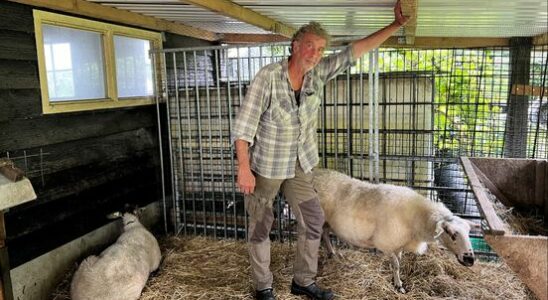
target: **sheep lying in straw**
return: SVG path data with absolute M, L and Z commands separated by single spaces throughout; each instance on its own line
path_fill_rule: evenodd
M 90 256 L 83 261 L 73 276 L 70 293 L 73 300 L 127 300 L 138 299 L 148 279 L 149 273 L 157 269 L 161 259 L 161 254 L 157 240 L 138 220 L 137 211 L 130 213 L 114 213 L 113 216 L 122 218 L 124 226 L 123 231 L 117 241 L 106 249 L 98 256 Z
M 314 171 L 314 187 L 317 191 L 325 217 L 327 225 L 324 229 L 323 237 L 330 255 L 336 254 L 329 239 L 329 228 L 341 239 L 352 245 L 359 247 L 376 248 L 391 257 L 394 285 L 399 292 L 405 293 L 399 274 L 400 259 L 402 250 L 419 253 L 424 253 L 427 248 L 427 242 L 431 242 L 437 239 L 454 254 L 462 265 L 472 266 L 475 260 L 469 237 L 470 226 L 469 222 L 455 216 L 441 203 L 434 203 L 409 188 L 385 184 L 370 184 L 331 170 L 319 169 Z

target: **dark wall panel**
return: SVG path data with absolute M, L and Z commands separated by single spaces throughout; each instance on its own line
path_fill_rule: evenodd
M 40 86 L 38 78 L 38 69 L 36 61 L 12 60 L 0 59 L 0 89 L 20 89 L 39 88 Z M 5 42 L 0 40 L 0 45 Z
M 87 233 L 109 222 L 105 217 L 110 212 L 122 208 L 125 203 L 144 205 L 160 200 L 161 192 L 156 107 L 152 105 L 127 108 L 43 115 L 42 110 L 32 11 L 33 7 L 0 0 L 0 158 L 8 153 L 20 168 L 25 169 L 37 193 L 38 199 L 10 209 L 5 216 L 10 261 L 13 268 Z M 28 156 L 26 160 L 19 157 Z
M 33 148 L 53 144 L 99 137 L 146 127 L 155 126 L 156 118 L 154 106 L 146 106 L 137 108 L 108 110 L 97 112 L 56 114 L 43 116 L 30 119 L 12 119 L 4 126 L 4 130 L 0 134 L 0 149 L 4 148 L 13 150 Z M 38 107 L 42 104 L 37 103 Z
M 3 47 L 0 48 L 0 59 L 23 60 L 28 60 L 32 61 L 37 59 L 34 34 L 28 33 L 24 33 L 16 31 L 8 30 L 0 30 L 0 38 L 3 42 Z
M 22 5 L 15 3 L 4 1 L 0 5 L 0 28 L 29 33 L 34 33 L 34 25 L 32 15 L 32 8 L 27 6 Z

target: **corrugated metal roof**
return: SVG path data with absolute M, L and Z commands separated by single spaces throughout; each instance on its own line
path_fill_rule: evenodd
M 548 0 L 520 0 L 516 1 L 498 0 L 461 0 L 457 1 L 437 0 L 420 0 L 418 1 L 416 37 L 500 37 L 533 36 L 548 32 Z M 320 21 L 333 36 L 362 36 L 372 33 L 393 21 L 393 6 L 396 0 L 378 0 L 374 1 L 358 0 L 237 0 L 233 2 L 295 28 L 311 20 Z M 217 33 L 233 33 L 262 34 L 268 32 L 260 28 L 208 10 L 176 0 L 89 0 L 89 1 L 175 22 L 184 24 Z
M 87 0 L 93 2 L 108 6 L 126 10 L 144 15 L 163 19 L 169 21 L 180 23 L 216 33 L 230 33 L 253 34 L 267 34 L 268 32 L 255 26 L 247 24 L 241 21 L 215 13 L 203 8 L 187 4 L 177 0 Z

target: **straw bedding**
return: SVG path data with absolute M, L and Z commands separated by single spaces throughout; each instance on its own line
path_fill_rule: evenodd
M 533 299 L 535 298 L 503 262 L 478 262 L 471 268 L 462 267 L 453 256 L 432 245 L 426 255 L 404 254 L 401 267 L 402 280 L 407 291 L 404 295 L 396 293 L 391 283 L 392 275 L 388 258 L 383 255 L 360 249 L 340 249 L 345 259 L 326 258 L 324 249 L 321 249 L 318 279 L 319 285 L 333 289 L 340 299 Z M 168 237 L 160 241 L 164 259 L 158 271 L 151 275 L 140 299 L 253 299 L 253 291 L 250 275 L 246 244 L 242 241 L 226 240 L 217 240 L 201 237 L 188 238 Z M 289 294 L 289 287 L 292 277 L 292 271 L 295 243 L 284 243 L 272 242 L 272 270 L 274 274 L 274 286 L 278 299 L 305 299 Z M 72 269 L 50 298 L 55 300 L 69 299 L 69 290 Z

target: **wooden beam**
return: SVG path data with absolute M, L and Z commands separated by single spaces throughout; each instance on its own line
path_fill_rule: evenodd
M 400 39 L 402 37 L 391 37 L 380 46 L 383 48 L 409 48 L 432 49 L 461 48 L 499 47 L 504 47 L 509 46 L 509 38 L 479 38 L 459 37 L 453 38 L 431 37 L 415 37 L 415 44 L 411 45 Z M 263 43 L 272 43 L 289 41 L 289 39 L 280 35 L 264 34 L 223 34 L 219 41 L 230 44 Z M 355 40 L 355 39 L 335 39 L 331 42 L 331 46 L 335 47 L 348 44 Z M 356 36 L 356 39 L 361 37 Z
M 296 29 L 290 26 L 263 15 L 257 12 L 239 5 L 229 0 L 218 0 L 214 1 L 208 0 L 181 0 L 179 1 L 202 7 L 209 10 L 241 21 L 261 28 L 273 33 L 291 38 Z
M 397 37 L 391 37 L 381 45 L 381 47 L 388 48 L 401 48 L 405 47 L 410 48 L 435 49 L 454 48 L 468 48 L 491 47 L 502 47 L 509 46 L 509 38 L 496 38 L 464 37 L 445 38 L 443 37 L 415 37 L 412 45 L 406 43 L 406 41 L 402 41 Z
M 480 180 L 478 174 L 482 172 L 473 166 L 468 157 L 460 157 L 462 165 L 466 174 L 467 175 L 474 194 L 476 198 L 478 206 L 483 216 L 486 221 L 489 228 L 483 231 L 494 235 L 504 235 L 506 231 L 504 224 L 497 214 L 485 190 L 484 186 Z
M 218 40 L 218 36 L 214 33 L 204 30 L 181 24 L 167 21 L 160 19 L 143 15 L 125 10 L 110 7 L 82 0 L 8 0 L 10 1 L 29 5 L 33 6 L 46 8 L 78 15 L 140 27 L 157 31 L 163 31 L 209 41 L 214 41 Z
M 238 44 L 243 43 L 241 44 L 252 43 L 268 43 L 285 42 L 289 42 L 290 38 L 284 36 L 272 34 L 223 34 L 222 38 L 219 40 L 223 43 L 232 44 Z
M 548 32 L 541 34 L 533 37 L 533 45 L 548 45 Z
M 511 90 L 511 94 L 514 95 L 525 96 L 523 95 L 532 96 L 536 96 L 538 97 L 547 95 L 545 90 L 544 87 L 540 86 L 536 86 L 520 84 L 513 84 Z
M 402 0 L 401 4 L 402 10 L 403 15 L 410 18 L 407 24 L 403 27 L 406 45 L 407 44 L 411 45 L 415 43 L 417 20 L 418 0 Z

